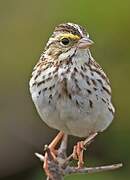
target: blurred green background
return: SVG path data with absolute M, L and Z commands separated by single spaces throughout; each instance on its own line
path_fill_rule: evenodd
M 115 119 L 107 131 L 98 136 L 88 149 L 86 153 L 88 166 L 92 166 L 122 162 L 124 163 L 124 167 L 119 170 L 110 172 L 88 175 L 82 175 L 66 177 L 66 180 L 80 179 L 101 180 L 110 180 L 117 179 L 121 180 L 130 178 L 130 118 L 130 32 L 130 0 L 121 1 L 117 0 L 111 0 L 107 1 L 101 0 L 82 0 L 78 1 L 72 0 L 45 0 L 0 0 L 0 180 L 43 180 L 42 166 L 38 159 L 34 156 L 34 152 L 42 152 L 44 143 L 49 143 L 56 132 L 48 127 L 42 122 L 37 114 L 30 97 L 28 86 L 28 82 L 31 74 L 32 68 L 37 61 L 45 45 L 55 26 L 60 23 L 68 21 L 78 23 L 86 27 L 90 35 L 91 39 L 95 42 L 94 46 L 91 50 L 94 57 L 102 66 L 107 73 L 111 81 L 113 92 L 113 101 L 116 107 L 116 114 Z

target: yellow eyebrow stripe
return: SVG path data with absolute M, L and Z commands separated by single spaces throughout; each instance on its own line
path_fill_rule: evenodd
M 63 38 L 69 38 L 75 40 L 77 40 L 81 38 L 77 35 L 76 35 L 69 33 L 65 33 L 67 34 L 63 34 L 62 37 Z

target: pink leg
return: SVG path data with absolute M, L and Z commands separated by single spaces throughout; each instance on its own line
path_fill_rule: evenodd
M 60 131 L 57 135 L 49 145 L 48 147 L 53 158 L 54 159 L 56 159 L 56 149 L 55 149 L 60 140 L 63 138 L 64 134 L 64 133 Z M 46 151 L 45 156 L 43 168 L 44 169 L 47 176 L 51 178 L 51 174 L 49 173 L 48 164 L 48 154 Z

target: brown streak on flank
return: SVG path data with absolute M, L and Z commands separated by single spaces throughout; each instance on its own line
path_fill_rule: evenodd
M 97 87 L 97 82 L 93 79 L 91 79 L 91 80 L 95 87 L 96 85 Z
M 74 71 L 77 72 L 78 72 L 77 68 L 75 67 L 74 66 Z
M 93 103 L 90 99 L 89 102 L 90 108 L 93 108 Z
M 41 61 L 40 61 L 36 64 L 36 68 L 40 66 L 41 65 Z
M 70 58 L 66 58 L 68 59 L 63 60 L 63 62 L 65 65 L 69 65 L 70 63 Z
M 42 81 L 38 83 L 37 82 L 37 86 L 41 86 L 40 85 L 45 83 L 45 80 Z
M 103 87 L 103 83 L 101 79 L 97 79 L 97 80 Z
M 99 90 L 95 87 L 92 88 L 96 91 Z
M 71 72 L 70 71 L 70 68 L 68 68 L 66 72 L 67 73 Z
M 94 76 L 94 74 L 95 73 L 91 72 L 91 75 Z
M 56 67 L 55 71 L 57 71 L 59 67 L 59 62 L 57 61 L 56 60 L 53 66 Z
M 109 80 L 103 71 L 100 65 L 94 60 L 92 61 L 91 59 L 88 64 L 89 69 L 90 67 L 91 72 L 95 72 L 101 76 L 107 83 L 109 86 L 110 84 Z M 93 65 L 94 68 L 92 68 Z
M 49 77 L 51 74 L 51 72 L 49 72 L 48 75 Z
M 53 69 L 53 74 L 57 72 L 58 71 L 58 67 L 56 67 L 54 71 Z
M 97 101 L 99 99 L 97 93 L 96 96 Z
M 83 78 L 86 76 L 82 73 L 84 72 L 80 72 L 80 74 L 82 77 Z
M 81 90 L 78 84 L 76 82 L 76 87 L 80 92 Z
M 55 83 L 53 86 L 49 87 L 49 90 L 51 90 L 55 87 Z
M 91 84 L 89 80 L 87 80 L 87 83 L 90 87 Z
M 75 72 L 74 70 L 71 74 L 71 78 L 74 79 L 75 77 Z
M 36 85 L 36 83 L 35 81 L 32 85 L 32 87 Z
M 52 99 L 52 94 L 50 94 L 49 97 L 49 99 Z
M 92 61 L 90 57 L 89 59 L 89 65 L 92 66 L 93 66 L 97 69 L 98 69 L 102 70 L 101 66 L 93 59 Z
M 75 77 L 74 80 L 76 84 L 78 81 Z
M 84 72 L 88 71 L 86 70 L 88 69 L 84 66 L 82 67 Z
M 84 67 L 82 66 L 81 65 L 81 70 L 84 71 Z
M 79 108 L 80 106 L 78 100 L 76 98 L 76 104 Z
M 112 109 L 108 107 L 108 109 L 114 116 L 114 113 Z
M 72 98 L 71 94 L 68 94 L 69 99 L 71 100 Z
M 109 78 L 108 80 L 107 76 L 105 76 L 103 72 L 99 70 L 91 68 L 90 70 L 94 72 L 95 72 L 103 78 L 101 79 L 103 79 L 108 83 L 106 84 L 110 85 Z
M 62 98 L 61 97 L 61 94 L 59 92 L 58 99 Z
M 36 75 L 34 79 L 35 81 L 38 77 L 39 75 L 40 77 L 41 71 L 42 70 L 38 70 Z
M 111 94 L 111 93 L 107 88 L 103 86 L 104 87 L 102 87 L 104 91 L 106 91 L 110 96 Z
M 89 86 L 91 85 L 90 80 L 89 82 L 89 78 L 86 74 L 86 81 Z
M 67 82 L 67 78 L 64 78 L 61 83 L 61 87 L 62 93 L 63 95 L 68 96 Z
M 74 82 L 75 80 L 75 85 L 78 90 L 78 91 L 82 91 L 81 90 L 78 84 L 78 81 L 75 77 Z
M 105 104 L 106 102 L 104 98 L 103 97 L 102 100 Z
M 40 95 L 41 94 L 41 90 L 37 93 Z
M 47 87 L 42 90 L 44 93 L 47 89 Z
M 38 78 L 39 74 L 37 73 L 38 74 L 34 77 L 34 81 L 35 80 Z
M 83 64 L 87 67 L 88 67 L 88 63 L 86 62 Z
M 92 93 L 88 88 L 87 91 L 89 94 L 93 94 Z
M 65 62 L 66 65 L 69 65 L 70 61 L 68 58 Z

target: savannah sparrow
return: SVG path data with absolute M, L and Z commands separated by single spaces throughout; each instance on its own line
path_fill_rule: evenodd
M 89 48 L 93 43 L 93 41 L 89 39 L 89 35 L 84 28 L 79 25 L 71 23 L 64 23 L 66 24 L 61 24 L 56 27 L 52 35 L 48 41 L 44 51 L 41 55 L 40 59 L 34 68 L 30 82 L 30 90 L 32 98 L 37 110 L 41 117 L 44 122 L 49 126 L 56 129 L 68 134 L 80 137 L 88 137 L 90 134 L 103 131 L 109 126 L 112 121 L 114 114 L 114 108 L 111 102 L 111 90 L 110 83 L 108 78 L 100 66 L 93 58 L 91 55 Z M 56 142 L 55 141 L 54 146 L 63 135 L 63 133 L 59 133 Z

